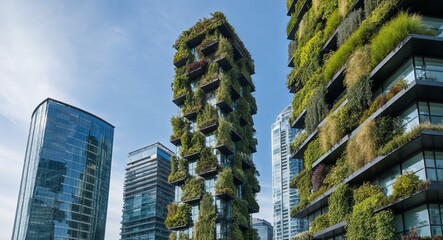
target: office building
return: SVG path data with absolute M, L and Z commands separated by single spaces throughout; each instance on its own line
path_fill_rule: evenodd
M 291 179 L 292 179 L 302 171 L 302 161 L 295 159 L 291 159 L 290 150 L 290 144 L 294 139 L 297 133 L 296 129 L 291 127 L 289 121 L 292 111 L 290 106 L 288 106 L 278 115 L 275 122 L 273 123 L 271 131 L 272 149 L 272 186 L 273 208 L 273 216 L 274 236 L 275 240 L 288 240 L 296 234 L 305 230 L 305 221 L 302 219 L 291 218 L 290 213 L 291 209 L 299 203 L 299 199 L 297 190 L 289 187 Z
M 36 108 L 32 115 L 30 128 L 18 201 L 12 239 L 88 239 L 93 240 L 104 239 L 106 222 L 112 154 L 114 127 L 100 118 L 80 109 L 52 99 L 47 99 Z
M 121 233 L 121 240 L 128 240 L 150 239 L 155 240 L 167 240 L 170 232 L 165 227 L 164 222 L 166 218 L 167 210 L 166 206 L 174 200 L 174 186 L 170 185 L 167 180 L 170 173 L 170 159 L 173 154 L 170 150 L 160 143 L 156 143 L 129 153 L 126 171 L 124 189 L 124 196 L 123 215 Z
M 267 221 L 263 219 L 253 218 L 252 220 L 253 228 L 257 231 L 258 235 L 258 240 L 273 240 L 273 228 L 271 224 Z
M 292 180 L 292 186 L 298 189 L 301 202 L 292 209 L 292 217 L 308 219 L 310 231 L 299 235 L 294 239 L 305 239 L 309 236 L 314 239 L 356 239 L 396 239 L 406 235 L 410 239 L 442 235 L 443 222 L 440 216 L 443 202 L 443 192 L 441 164 L 443 145 L 443 73 L 443 2 L 436 0 L 412 1 L 408 0 L 304 1 L 288 1 L 288 14 L 291 18 L 287 28 L 288 32 L 290 61 L 289 66 L 294 68 L 288 76 L 287 86 L 294 95 L 291 126 L 304 130 L 292 142 L 292 157 L 303 159 L 304 170 Z
M 196 239 L 256 239 L 255 231 L 251 227 L 250 215 L 259 211 L 255 194 L 261 190 L 257 178 L 257 173 L 253 160 L 253 154 L 256 150 L 257 141 L 254 135 L 253 116 L 257 111 L 255 99 L 251 93 L 256 89 L 250 76 L 254 73 L 254 65 L 249 53 L 223 14 L 217 11 L 211 17 L 200 20 L 192 27 L 181 34 L 174 46 L 177 51 L 174 57 L 175 75 L 172 86 L 174 103 L 178 106 L 178 114 L 171 119 L 173 131 L 171 141 L 177 148 L 177 157 L 171 157 L 171 172 L 169 183 L 176 185 L 175 202 L 169 205 L 166 225 L 178 239 L 186 239 L 192 237 Z

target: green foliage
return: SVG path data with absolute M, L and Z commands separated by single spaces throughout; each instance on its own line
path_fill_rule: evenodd
M 393 194 L 392 194 L 395 199 L 397 199 L 408 196 L 412 195 L 418 188 L 419 187 L 421 182 L 418 176 L 413 173 L 415 172 L 407 172 L 397 177 L 393 185 Z
M 234 144 L 231 137 L 231 131 L 233 127 L 231 123 L 229 122 L 224 118 L 220 118 L 218 128 L 216 133 L 217 145 L 224 145 L 231 149 L 233 149 Z
M 191 206 L 187 204 L 182 204 L 172 203 L 167 206 L 168 212 L 165 222 L 166 227 L 169 228 L 184 226 L 188 225 L 188 222 L 191 211 Z
M 312 222 L 310 227 L 310 231 L 314 233 L 318 232 L 330 226 L 328 214 L 324 214 L 315 218 Z
M 319 91 L 314 94 L 314 95 L 310 100 L 310 101 L 306 109 L 305 126 L 305 130 L 308 134 L 309 133 L 313 132 L 319 123 L 326 117 L 328 109 L 327 105 L 325 101 L 325 92 L 323 91 Z
M 215 55 L 217 58 L 226 57 L 231 64 L 232 66 L 233 60 L 233 48 L 231 43 L 226 38 L 222 37 L 219 38 L 219 43 L 218 48 L 215 54 Z
M 171 156 L 171 172 L 169 176 L 168 177 L 168 182 L 170 183 L 175 182 L 175 181 L 184 179 L 187 177 L 187 173 L 186 168 L 187 163 L 186 159 L 181 159 L 179 160 L 178 161 L 176 156 Z
M 207 172 L 217 169 L 218 167 L 217 159 L 213 152 L 211 148 L 205 147 L 201 150 L 201 152 L 199 158 L 197 159 L 197 163 L 196 170 L 197 174 L 201 174 Z
M 174 80 L 172 84 L 173 97 L 176 98 L 181 96 L 185 94 L 190 91 L 190 87 L 189 80 L 187 76 L 182 74 L 176 74 Z
M 311 232 L 309 231 L 305 231 L 300 233 L 299 233 L 292 238 L 292 240 L 312 240 L 313 238 L 313 236 Z
M 362 79 L 364 79 L 369 76 L 370 72 L 372 69 L 368 63 L 370 62 L 370 49 L 366 46 L 358 48 L 350 57 L 345 70 L 345 79 L 344 81 L 347 88 L 348 89 L 352 88 L 356 83 Z M 371 80 L 366 80 L 369 81 Z
M 322 156 L 323 152 L 320 147 L 320 142 L 318 138 L 314 139 L 316 140 L 311 141 L 308 145 L 306 150 L 304 154 L 304 161 L 303 161 L 305 169 L 310 170 L 311 170 L 312 166 L 312 165 L 316 160 Z
M 197 115 L 197 126 L 200 130 L 201 129 L 205 127 L 210 126 L 217 123 L 218 117 L 217 108 L 209 104 L 207 104 L 203 110 L 202 112 Z
M 338 3 L 338 7 L 341 16 L 345 17 L 348 12 L 355 2 L 354 0 L 339 0 Z
M 247 206 L 247 202 L 243 201 L 245 200 L 238 199 L 234 199 L 233 206 L 233 218 L 236 223 L 240 225 L 247 226 L 249 226 L 249 215 Z
M 207 83 L 214 81 L 218 77 L 219 73 L 219 66 L 217 62 L 213 62 L 211 63 L 210 63 L 206 74 L 203 76 L 199 82 L 200 87 L 201 86 Z
M 243 233 L 240 229 L 237 223 L 232 223 L 231 226 L 231 239 L 245 240 L 244 239 L 244 237 Z
M 183 118 L 179 116 L 173 116 L 171 119 L 171 123 L 173 131 L 172 135 L 170 137 L 171 140 L 174 139 L 180 138 L 185 132 L 189 131 L 189 122 L 188 122 Z
M 355 124 L 349 117 L 350 113 L 349 106 L 345 105 L 329 114 L 324 123 L 320 128 L 319 133 L 320 144 L 322 152 L 326 152 L 330 149 L 342 139 L 345 135 L 347 133 L 352 129 Z
M 199 211 L 198 222 L 195 224 L 194 239 L 205 240 L 215 240 L 215 227 L 216 215 L 216 211 L 212 196 L 208 193 L 205 193 L 200 203 L 200 207 Z
M 216 98 L 217 102 L 225 101 L 230 107 L 232 104 L 232 99 L 231 99 L 229 83 L 228 81 L 222 78 L 220 80 L 220 85 L 217 90 L 216 93 Z
M 380 108 L 384 105 L 398 93 L 402 90 L 407 88 L 408 86 L 407 82 L 406 81 L 402 79 L 403 80 L 398 80 L 389 90 L 386 94 L 381 95 L 376 98 L 369 107 L 362 115 L 361 120 L 360 118 L 360 123 L 362 123 Z
M 204 92 L 199 88 L 197 88 L 194 92 L 190 92 L 193 94 L 187 94 L 185 102 L 182 108 L 183 115 L 186 115 L 200 110 L 203 106 L 204 96 Z
M 288 45 L 288 62 L 290 61 L 293 56 L 295 51 L 297 48 L 297 41 L 295 40 L 291 41 L 290 41 Z
M 342 19 L 342 17 L 340 14 L 339 9 L 335 9 L 331 14 L 329 18 L 327 19 L 326 24 L 324 31 L 324 37 L 329 38 L 334 32 L 337 27 L 340 23 Z
M 191 145 L 185 155 L 181 155 L 184 156 L 200 152 L 203 147 L 204 147 L 205 137 L 201 132 L 194 132 L 192 135 L 191 141 Z
M 410 131 L 405 133 L 404 134 L 395 136 L 392 140 L 387 143 L 381 148 L 379 149 L 378 154 L 381 155 L 386 155 L 391 152 L 407 143 L 415 138 L 420 135 L 422 130 L 428 130 L 443 131 L 443 125 L 424 124 L 420 124 L 420 125 L 416 127 Z
M 372 12 L 383 0 L 364 0 L 364 8 L 365 16 L 368 17 Z
M 329 198 L 328 202 L 329 210 L 328 214 L 329 220 L 329 224 L 332 225 L 336 224 L 346 219 L 349 214 L 351 213 L 353 204 L 353 200 L 352 191 L 349 186 L 345 184 L 346 185 L 341 185 L 333 192 Z
M 357 9 L 348 14 L 348 15 L 342 22 L 338 28 L 337 37 L 337 43 L 339 46 L 343 44 L 346 40 L 359 26 L 359 25 L 362 21 L 363 13 L 362 9 Z M 344 1 L 349 1 L 347 0 L 341 0 Z
M 312 191 L 315 192 L 319 190 L 324 187 L 324 178 L 325 180 L 327 173 L 328 175 L 329 168 L 327 167 L 323 164 L 319 164 L 312 172 L 311 178 L 312 186 Z
M 296 150 L 302 145 L 309 135 L 309 134 L 305 131 L 298 133 L 297 135 L 294 139 L 290 146 L 291 152 L 295 151 Z
M 169 236 L 168 239 L 169 240 L 177 240 L 177 236 L 175 235 L 178 234 L 174 231 L 172 231 Z
M 238 99 L 236 103 L 236 110 L 241 118 L 250 123 L 252 118 L 251 117 L 250 109 L 251 109 L 250 105 L 244 97 L 242 97 Z
M 203 53 L 201 52 L 201 48 L 202 49 L 218 41 L 219 37 L 219 33 L 216 29 L 212 34 L 207 33 L 204 40 L 201 43 L 197 48 L 198 52 L 200 57 L 203 57 Z
M 333 166 L 328 174 L 324 180 L 324 182 L 328 187 L 329 188 L 333 186 L 337 185 L 343 181 L 350 173 L 348 165 L 346 163 L 345 156 L 342 156 L 337 160 L 335 165 Z
M 379 185 L 373 185 L 367 182 L 364 182 L 361 186 L 354 190 L 354 201 L 357 205 L 358 204 L 362 202 L 366 199 L 372 196 L 380 195 L 384 194 L 383 193 Z
M 232 171 L 230 168 L 225 168 L 218 176 L 215 186 L 215 190 L 216 194 L 226 194 L 230 195 L 234 197 L 236 194 L 236 188 L 233 182 L 233 178 Z
M 357 126 L 359 120 L 364 111 L 371 103 L 371 98 L 372 94 L 371 89 L 372 81 L 366 77 L 362 76 L 358 81 L 348 88 L 348 94 L 347 92 L 348 100 L 347 107 L 349 111 L 348 121 L 350 125 L 349 128 L 351 129 Z
M 183 190 L 183 193 L 180 200 L 185 201 L 190 200 L 197 199 L 201 198 L 202 194 L 204 191 L 204 179 L 195 177 L 188 179 L 184 185 L 182 186 Z
M 378 148 L 377 144 L 375 130 L 376 132 L 376 125 L 374 121 L 369 121 L 362 126 L 361 130 L 357 133 L 355 137 L 351 138 L 348 143 L 346 153 L 347 153 L 346 157 L 346 161 L 350 168 L 352 172 L 360 168 L 371 161 L 376 157 Z
M 286 34 L 289 35 L 295 24 L 297 20 L 297 15 L 293 13 L 292 12 L 290 19 L 290 20 L 287 25 L 286 30 Z M 301 2 L 303 1 L 299 1 L 297 2 Z
M 185 45 L 187 44 L 182 44 L 178 49 L 176 53 L 174 54 L 173 61 L 174 63 L 179 61 L 185 58 L 189 59 L 188 60 L 188 62 L 190 62 L 194 61 L 194 55 L 193 55 L 191 50 Z
M 374 215 L 376 231 L 376 239 L 379 240 L 393 240 L 397 239 L 395 235 L 395 228 L 394 215 L 392 211 L 393 210 L 384 210 Z
M 389 14 L 392 9 L 400 0 L 385 0 L 381 5 L 372 12 L 370 16 L 363 20 L 358 29 L 351 34 L 336 52 L 332 54 L 326 63 L 323 72 L 325 79 L 331 79 L 334 74 L 342 67 L 354 50 L 358 47 L 363 45 L 371 36 L 378 27 L 383 21 L 385 17 Z
M 183 232 L 182 231 L 179 235 L 179 240 L 190 240 L 190 238 L 188 234 Z
M 395 118 L 389 117 L 380 117 L 375 120 L 376 122 L 377 127 L 375 131 L 376 139 L 376 145 L 380 147 L 381 146 L 383 146 L 390 141 L 396 136 L 402 134 L 404 130 L 402 126 L 402 122 L 400 118 L 396 117 Z
M 259 206 L 256 199 L 256 195 L 257 194 L 253 193 L 251 184 L 247 181 L 246 181 L 244 185 L 244 190 L 243 194 L 244 198 L 246 201 L 249 207 L 255 210 L 259 211 Z
M 306 205 L 308 203 L 308 199 L 311 192 L 311 178 L 310 171 L 306 169 L 305 169 L 299 173 L 292 181 L 291 179 L 291 185 L 295 184 L 298 190 L 300 200 L 299 205 L 302 206 Z
M 371 47 L 371 64 L 373 68 L 391 51 L 406 37 L 410 34 L 415 33 L 421 34 L 426 33 L 423 26 L 421 22 L 421 18 L 417 15 L 412 15 L 402 12 L 393 19 L 384 25 L 377 34 L 372 40 Z
M 353 210 L 349 217 L 347 221 L 346 229 L 347 235 L 347 239 L 360 240 L 371 240 L 376 239 L 377 228 L 375 222 L 373 218 L 373 212 L 379 207 L 381 202 L 383 198 L 383 194 L 377 194 L 368 197 L 361 202 L 357 203 L 353 206 Z

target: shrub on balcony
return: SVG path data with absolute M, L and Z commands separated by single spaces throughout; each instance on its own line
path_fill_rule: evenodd
M 398 176 L 397 176 L 395 181 L 393 184 L 393 191 L 392 196 L 396 199 L 412 195 L 419 187 L 422 181 L 420 180 L 418 176 L 413 173 L 415 172 L 407 172 L 403 174 Z
M 339 186 L 331 195 L 328 201 L 329 210 L 328 214 L 329 220 L 329 225 L 334 225 L 340 222 L 345 220 L 352 211 L 353 201 L 352 191 L 348 185 L 344 184 Z
M 324 180 L 324 183 L 329 187 L 331 187 L 337 185 L 342 182 L 345 178 L 349 176 L 350 173 L 348 165 L 347 165 L 345 156 L 341 156 L 336 162 L 336 163 L 331 169 Z
M 341 16 L 344 17 L 345 17 L 355 2 L 354 0 L 339 0 L 338 3 L 338 8 Z
M 331 37 L 335 30 L 342 20 L 342 16 L 340 14 L 339 9 L 335 9 L 331 14 L 329 18 L 327 19 L 324 31 L 324 37 L 327 38 Z
M 203 55 L 200 50 L 218 41 L 219 37 L 219 32 L 217 30 L 213 33 L 211 34 L 207 33 L 204 40 L 203 40 L 197 48 L 198 52 L 201 58 Z
M 233 208 L 233 219 L 237 224 L 245 226 L 249 226 L 249 219 L 248 221 L 249 215 L 247 205 L 247 204 L 244 200 L 238 199 L 234 199 Z
M 217 108 L 209 104 L 207 104 L 204 108 L 202 112 L 197 115 L 197 127 L 200 129 L 210 126 L 217 123 L 218 117 Z
M 377 127 L 375 132 L 376 138 L 376 144 L 380 149 L 380 146 L 383 146 L 390 141 L 396 136 L 401 135 L 404 131 L 402 124 L 403 124 L 400 118 L 396 117 L 395 118 L 389 117 L 380 117 L 375 120 L 376 122 Z
M 179 227 L 188 225 L 189 218 L 191 211 L 191 206 L 187 204 L 182 204 L 172 203 L 167 206 L 168 212 L 165 222 L 166 227 L 168 228 Z
M 247 182 L 250 184 L 251 188 L 258 191 L 259 192 L 261 188 L 257 178 L 257 174 L 259 176 L 258 170 L 257 172 L 254 167 L 251 169 L 245 170 Z
M 185 233 L 181 232 L 179 235 L 179 240 L 191 240 L 191 239 L 187 233 Z
M 378 146 L 376 144 L 376 135 L 375 133 L 376 129 L 376 125 L 374 121 L 369 121 L 362 126 L 361 130 L 357 133 L 355 137 L 351 138 L 348 143 L 346 150 L 347 154 L 346 156 L 347 160 L 347 164 L 348 164 L 352 172 L 360 168 L 367 163 L 371 161 L 376 157 L 377 153 Z
M 244 236 L 242 231 L 240 229 L 237 223 L 232 223 L 231 226 L 231 238 L 229 239 L 233 239 L 244 240 Z
M 323 185 L 324 187 L 324 180 L 326 176 L 328 173 L 328 166 L 327 168 L 324 164 L 320 164 L 313 170 L 311 178 L 312 186 L 313 191 L 315 192 L 319 190 Z
M 244 185 L 244 190 L 243 195 L 244 193 L 244 198 L 246 201 L 249 207 L 253 209 L 258 211 L 259 210 L 259 206 L 256 199 L 256 194 L 253 193 L 251 186 L 247 180 L 246 183 Z
M 309 135 L 306 131 L 299 132 L 292 142 L 290 146 L 291 152 L 295 151 L 302 145 Z
M 194 132 L 192 135 L 191 141 L 191 145 L 187 152 L 187 155 L 193 154 L 200 152 L 204 146 L 205 138 L 205 136 L 200 132 Z M 186 155 L 182 155 L 185 156 L 187 156 Z
M 216 132 L 217 145 L 224 145 L 231 149 L 233 149 L 234 144 L 231 137 L 232 124 L 223 118 L 220 118 L 217 131 Z
M 312 222 L 310 227 L 310 231 L 314 233 L 318 232 L 330 226 L 328 214 L 324 214 L 315 218 Z
M 360 202 L 355 204 L 351 213 L 347 221 L 346 230 L 348 239 L 352 239 L 371 240 L 376 239 L 376 233 L 377 231 L 376 224 L 373 218 L 373 214 L 374 210 L 378 209 L 383 198 L 383 193 L 367 197 L 367 198 Z
M 205 240 L 211 240 L 215 239 L 215 230 L 216 212 L 212 197 L 209 193 L 205 193 L 200 203 L 200 207 L 198 219 L 198 222 L 195 224 L 194 239 Z
M 230 107 L 232 105 L 232 101 L 230 93 L 229 83 L 226 81 L 220 81 L 220 85 L 217 90 L 216 93 L 216 98 L 217 102 L 221 102 L 223 101 L 227 103 Z
M 381 197 L 383 194 L 382 190 L 381 190 L 380 186 L 371 184 L 367 182 L 364 182 L 361 186 L 354 190 L 354 191 L 353 195 L 355 204 L 358 204 L 362 202 L 366 199 L 372 196 L 376 196 L 376 195 Z
M 197 174 L 201 174 L 207 172 L 217 169 L 218 166 L 217 159 L 213 152 L 211 148 L 205 147 L 201 150 L 201 152 L 199 158 L 197 159 L 197 163 L 196 170 Z
M 180 200 L 184 201 L 196 199 L 202 198 L 201 197 L 204 191 L 204 180 L 201 178 L 193 177 L 186 181 L 186 182 L 183 186 L 183 193 Z
M 314 94 L 314 95 L 310 100 L 308 105 L 306 109 L 306 116 L 304 121 L 305 123 L 305 130 L 308 134 L 309 133 L 313 132 L 319 123 L 326 117 L 328 110 L 327 103 L 326 105 L 325 98 L 325 92 L 323 91 L 319 91 Z
M 190 89 L 189 80 L 187 76 L 182 74 L 176 74 L 174 80 L 172 84 L 173 97 L 176 98 L 177 98 L 187 93 Z
M 225 57 L 231 64 L 232 66 L 233 60 L 233 47 L 229 40 L 223 37 L 220 37 L 219 40 L 219 45 L 217 50 L 215 54 L 216 58 L 218 58 Z
M 192 146 L 191 141 L 192 137 L 192 133 L 189 131 L 185 131 L 187 132 L 184 132 L 181 138 L 181 141 L 180 156 L 186 156 L 188 155 L 188 151 L 191 146 Z
M 389 90 L 386 94 L 383 94 L 377 97 L 372 103 L 369 107 L 362 115 L 361 120 L 360 118 L 360 123 L 362 123 L 380 108 L 384 105 L 390 100 L 398 93 L 402 90 L 407 88 L 408 86 L 407 82 L 404 80 L 398 80 Z
M 232 171 L 230 168 L 225 168 L 218 176 L 215 186 L 215 190 L 216 194 L 226 194 L 230 195 L 234 197 L 236 194 L 236 188 L 233 182 L 233 178 Z
M 204 99 L 204 92 L 199 88 L 198 88 L 191 94 L 187 94 L 185 102 L 182 108 L 182 111 L 184 115 L 187 115 L 194 112 L 198 111 L 202 108 Z
M 179 161 L 176 156 L 171 156 L 171 172 L 169 176 L 168 177 L 168 182 L 170 183 L 175 181 L 184 179 L 187 177 L 187 173 L 186 168 L 187 162 L 185 159 L 181 159 Z
M 348 96 L 348 102 L 346 106 L 349 110 L 348 123 L 348 129 L 351 130 L 358 126 L 358 122 L 365 109 L 371 104 L 371 98 L 372 94 L 371 89 L 372 81 L 365 76 L 361 76 L 361 78 L 351 86 L 348 89 L 347 98 Z
M 295 40 L 293 40 L 289 42 L 288 47 L 288 63 L 291 60 L 297 48 L 297 41 Z
M 191 50 L 185 45 L 187 44 L 181 44 L 177 51 L 174 55 L 173 60 L 174 63 L 179 61 L 185 58 L 188 58 L 188 62 L 190 62 L 194 61 L 194 55 L 193 55 Z
M 208 61 L 207 60 L 203 58 L 204 59 L 198 60 L 200 61 L 195 61 L 190 64 L 187 65 L 187 68 L 188 72 L 191 72 L 200 68 L 205 67 L 208 65 Z
M 169 236 L 168 239 L 169 240 L 177 240 L 177 235 L 176 237 L 177 233 L 174 231 L 172 231 Z
M 316 160 L 322 156 L 323 152 L 320 147 L 320 143 L 318 138 L 314 139 L 316 140 L 311 141 L 308 145 L 304 154 L 304 167 L 309 170 L 311 170 L 312 166 L 312 165 Z
M 183 118 L 179 116 L 173 116 L 171 119 L 171 123 L 173 131 L 172 135 L 170 137 L 171 140 L 179 138 L 183 135 L 183 133 L 187 132 L 189 128 L 189 123 Z
M 311 192 L 311 177 L 310 173 L 311 172 L 306 169 L 305 169 L 299 173 L 292 181 L 291 179 L 291 185 L 293 186 L 295 182 L 295 184 L 298 190 L 300 201 L 299 205 L 303 206 L 304 205 L 308 203 L 308 199 Z
M 378 0 L 364 0 L 364 9 L 365 15 L 366 17 L 370 16 L 370 15 L 372 12 L 382 1 Z
M 415 33 L 422 34 L 426 33 L 426 32 L 421 22 L 421 18 L 417 15 L 412 15 L 402 12 L 393 19 L 384 25 L 377 34 L 372 40 L 371 45 L 371 64 L 373 68 L 391 51 L 406 37 L 410 34 Z
M 218 77 L 219 73 L 219 66 L 217 62 L 212 62 L 211 64 L 210 62 L 207 73 L 203 76 L 199 82 L 200 87 L 201 86 L 207 83 L 209 83 L 213 81 Z
M 349 13 L 348 15 L 342 22 L 338 28 L 337 37 L 337 42 L 338 46 L 342 45 L 351 34 L 358 28 L 362 21 L 363 17 L 363 13 L 362 9 L 358 9 Z M 344 2 L 350 1 L 348 0 L 340 0 Z M 351 2 L 355 2 L 353 1 L 351 0 Z
M 304 232 L 299 233 L 294 236 L 292 240 L 312 240 L 313 238 L 312 232 L 308 231 L 304 231 Z
M 374 216 L 375 220 L 376 232 L 376 239 L 379 240 L 391 240 L 396 239 L 395 232 L 395 228 L 394 215 L 392 211 L 393 210 L 385 210 L 378 213 Z
M 370 52 L 369 47 L 363 47 L 359 48 L 351 55 L 345 70 L 345 77 L 344 81 L 347 88 L 349 89 L 350 88 L 356 83 L 364 77 L 368 76 L 371 70 L 371 68 L 369 64 L 370 60 Z
M 345 105 L 329 115 L 326 119 L 324 124 L 322 126 L 319 131 L 319 135 L 321 150 L 322 152 L 326 152 L 330 149 L 342 139 L 345 135 L 345 134 L 349 132 L 354 123 L 350 122 L 350 118 L 349 117 L 350 113 L 349 109 L 347 105 Z

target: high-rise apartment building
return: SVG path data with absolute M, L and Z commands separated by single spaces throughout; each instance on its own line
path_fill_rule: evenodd
M 291 158 L 290 149 L 290 144 L 294 139 L 297 133 L 296 129 L 291 127 L 289 121 L 292 111 L 290 106 L 288 106 L 278 115 L 275 122 L 273 123 L 271 131 L 272 149 L 272 185 L 274 240 L 288 240 L 296 234 L 305 230 L 305 225 L 307 225 L 303 219 L 291 218 L 290 213 L 291 209 L 299 203 L 299 197 L 296 189 L 290 188 L 290 181 L 303 170 L 302 161 Z
M 171 172 L 169 183 L 176 185 L 175 202 L 168 206 L 167 227 L 174 232 L 171 234 L 179 239 L 187 239 L 191 237 L 195 239 L 256 239 L 256 234 L 251 225 L 250 215 L 259 211 L 255 194 L 261 190 L 257 178 L 257 173 L 253 160 L 253 154 L 256 150 L 257 141 L 254 135 L 253 116 L 257 111 L 255 99 L 251 93 L 255 90 L 251 77 L 254 72 L 253 61 L 249 53 L 222 13 L 216 12 L 210 18 L 201 20 L 188 30 L 184 31 L 177 40 L 174 46 L 177 51 L 174 57 L 175 77 L 172 85 L 173 101 L 178 107 L 178 114 L 171 119 L 173 131 L 171 142 L 177 146 L 177 157 L 171 157 Z
M 111 167 L 114 127 L 100 118 L 80 109 L 52 99 L 47 99 L 36 108 L 32 115 L 27 147 L 24 164 L 12 239 L 45 239 L 104 239 Z
M 274 240 L 273 235 L 273 228 L 271 224 L 267 221 L 263 219 L 253 218 L 252 221 L 253 228 L 257 231 L 258 236 L 258 240 Z
M 124 189 L 124 196 L 123 215 L 121 233 L 121 240 L 128 240 L 150 239 L 155 240 L 168 240 L 170 231 L 167 230 L 164 224 L 166 218 L 167 210 L 166 206 L 174 200 L 174 187 L 168 183 L 168 177 L 170 173 L 170 158 L 174 153 L 160 143 L 156 143 L 129 153 L 126 171 Z
M 287 86 L 294 95 L 291 125 L 302 130 L 292 142 L 292 157 L 303 159 L 304 170 L 292 180 L 292 186 L 298 189 L 301 202 L 292 209 L 292 217 L 308 219 L 310 230 L 299 235 L 294 239 L 345 239 L 383 239 L 396 239 L 406 235 L 408 239 L 418 239 L 417 235 L 422 237 L 442 235 L 443 180 L 443 140 L 443 2 L 436 0 L 413 1 L 407 0 L 353 0 L 335 1 L 287 0 L 288 14 L 291 18 L 287 30 L 289 44 L 289 66 L 294 68 L 288 76 Z

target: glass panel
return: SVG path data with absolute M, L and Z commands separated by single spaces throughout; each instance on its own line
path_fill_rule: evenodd
M 431 180 L 432 181 L 436 181 L 438 180 L 436 172 L 437 171 L 433 168 L 427 168 L 426 171 L 427 175 L 427 179 Z
M 425 205 L 419 207 L 404 213 L 405 227 L 406 229 L 415 228 L 428 225 L 429 223 L 428 215 L 428 211 Z M 417 234 L 419 232 L 418 228 L 417 230 Z
M 428 104 L 427 102 L 420 102 L 418 103 L 419 113 L 421 115 L 430 115 L 429 111 Z
M 435 152 L 435 156 L 436 164 L 437 168 L 443 168 L 443 152 Z
M 435 30 L 435 36 L 442 37 L 443 37 L 443 20 L 438 18 L 427 17 L 423 17 L 422 19 L 422 23 L 425 27 L 426 28 L 433 30 Z
M 431 232 L 430 234 L 430 227 L 428 226 L 422 226 L 424 227 L 420 227 L 416 228 L 417 232 L 418 235 L 422 237 L 426 236 L 430 236 Z
M 441 224 L 440 213 L 439 209 L 439 205 L 435 204 L 430 204 L 429 206 L 429 210 L 430 220 L 431 224 Z
M 442 231 L 441 226 L 433 226 L 431 227 L 432 235 L 442 235 Z
M 394 220 L 395 222 L 395 226 L 396 232 L 403 232 L 404 230 L 403 225 L 403 221 L 402 214 L 398 214 L 400 215 L 396 215 Z
M 414 57 L 415 67 L 418 68 L 424 68 L 423 57 Z
M 425 57 L 426 70 L 439 71 L 443 71 L 443 61 L 442 59 L 426 58 Z
M 422 154 L 420 153 L 405 161 L 402 165 L 402 169 L 403 168 L 402 172 L 405 173 L 403 172 L 409 171 L 416 172 L 424 168 L 424 164 Z
M 405 63 L 383 84 L 384 93 L 385 93 L 399 80 L 405 79 L 408 84 L 411 83 L 414 79 L 414 73 L 413 68 L 412 59 L 410 59 Z
M 402 125 L 404 126 L 405 132 L 407 132 L 419 124 L 417 116 L 418 114 L 417 108 L 415 104 L 414 104 L 411 106 L 406 110 L 399 116 L 402 121 Z

